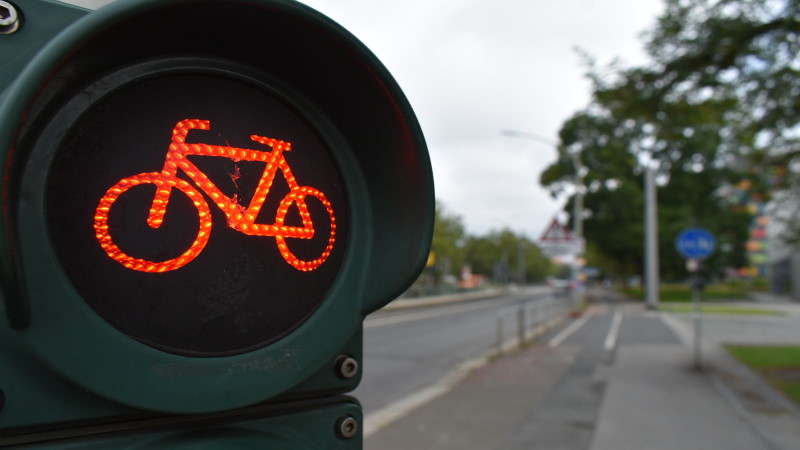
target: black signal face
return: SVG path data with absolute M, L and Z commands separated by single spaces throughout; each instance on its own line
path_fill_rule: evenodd
M 344 183 L 324 137 L 308 116 L 270 87 L 218 70 L 171 70 L 148 75 L 146 68 L 113 74 L 75 97 L 93 98 L 74 115 L 61 114 L 54 120 L 67 130 L 55 151 L 47 177 L 46 208 L 51 239 L 68 278 L 92 309 L 115 328 L 147 344 L 172 353 L 197 356 L 214 356 L 243 353 L 266 345 L 293 331 L 321 304 L 340 270 L 347 242 L 348 210 Z

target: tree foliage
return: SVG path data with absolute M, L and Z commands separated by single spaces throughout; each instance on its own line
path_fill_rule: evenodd
M 673 246 L 674 238 L 685 226 L 703 225 L 715 232 L 727 251 L 718 253 L 710 264 L 735 266 L 744 265 L 744 243 L 750 218 L 740 209 L 726 203 L 719 190 L 746 180 L 760 193 L 796 186 L 800 153 L 800 76 L 800 13 L 797 2 L 774 0 L 666 0 L 664 12 L 645 38 L 650 64 L 629 68 L 611 67 L 600 69 L 590 62 L 590 78 L 593 82 L 594 102 L 562 124 L 559 160 L 544 171 L 540 181 L 555 195 L 574 189 L 576 178 L 582 178 L 587 211 L 585 234 L 599 256 L 614 260 L 619 274 L 641 273 L 643 238 L 643 166 L 656 167 L 659 183 L 659 235 L 662 272 L 673 277 L 685 272 Z M 581 165 L 586 173 L 575 173 Z
M 652 91 L 647 94 L 652 99 L 663 99 L 663 103 L 682 101 L 695 103 L 707 99 L 729 100 L 743 106 L 742 110 L 732 110 L 729 118 L 751 134 L 762 134 L 774 152 L 798 152 L 798 140 L 790 131 L 796 127 L 800 104 L 800 79 L 797 75 L 800 68 L 800 10 L 797 2 L 780 0 L 667 0 L 665 13 L 660 19 L 657 27 L 650 33 L 646 48 L 655 64 L 639 74 L 645 78 L 632 78 L 627 84 L 648 81 Z
M 518 282 L 522 281 L 531 282 L 540 281 L 552 272 L 553 265 L 532 242 L 508 229 L 493 231 L 481 236 L 469 235 L 465 230 L 462 217 L 447 210 L 441 202 L 437 202 L 436 207 L 433 241 L 431 250 L 433 254 L 432 264 L 425 272 L 435 285 L 459 278 L 463 267 L 468 266 L 473 274 L 482 274 L 495 282 Z M 524 269 L 522 274 L 519 269 Z
M 554 265 L 543 255 L 538 247 L 524 236 L 519 236 L 507 228 L 499 231 L 492 231 L 483 236 L 473 236 L 468 239 L 465 246 L 465 261 L 470 267 L 473 273 L 479 273 L 489 275 L 495 282 L 540 282 L 548 275 L 552 274 Z
M 434 231 L 431 249 L 433 253 L 438 275 L 449 274 L 457 274 L 464 261 L 464 244 L 467 237 L 462 219 L 459 215 L 449 212 L 442 203 L 437 201 L 435 211 Z
M 754 188 L 767 198 L 771 192 L 785 191 L 774 199 L 778 210 L 795 212 L 786 216 L 786 240 L 800 239 L 800 225 L 792 219 L 797 217 L 797 193 L 800 176 L 800 27 L 800 2 L 772 0 L 668 0 L 656 27 L 647 34 L 646 48 L 653 62 L 647 66 L 606 72 L 594 71 L 592 76 L 598 101 L 617 116 L 636 116 L 655 127 L 653 135 L 656 150 L 668 143 L 672 145 L 679 141 L 664 130 L 663 123 L 679 120 L 687 123 L 683 134 L 707 134 L 706 148 L 716 145 L 717 153 L 714 160 L 697 151 L 685 152 L 697 161 L 729 165 L 749 165 L 751 169 L 746 175 L 754 184 Z

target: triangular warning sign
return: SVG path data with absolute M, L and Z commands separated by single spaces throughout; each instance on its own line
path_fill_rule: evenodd
M 570 232 L 566 227 L 559 223 L 555 217 L 540 238 L 540 242 L 553 243 L 563 243 L 572 242 L 573 238 Z

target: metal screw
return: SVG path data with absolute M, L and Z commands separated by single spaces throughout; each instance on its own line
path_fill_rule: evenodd
M 339 418 L 336 423 L 336 434 L 339 438 L 344 439 L 350 439 L 354 437 L 358 434 L 359 428 L 359 423 L 354 417 L 347 415 Z
M 358 374 L 359 370 L 359 364 L 357 360 L 352 357 L 348 355 L 340 355 L 335 362 L 335 368 L 337 376 L 344 379 L 352 379 Z
M 15 32 L 19 29 L 20 25 L 19 15 L 16 8 L 11 4 L 5 1 L 0 0 L 0 34 L 11 34 Z

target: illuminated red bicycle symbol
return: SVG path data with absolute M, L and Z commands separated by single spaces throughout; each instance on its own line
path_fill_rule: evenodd
M 248 235 L 263 236 L 274 236 L 279 250 L 284 259 L 295 268 L 302 271 L 311 271 L 323 264 L 333 248 L 336 231 L 334 212 L 330 203 L 322 192 L 312 187 L 299 185 L 293 175 L 283 152 L 291 150 L 291 143 L 255 135 L 250 137 L 254 141 L 272 147 L 270 152 L 224 146 L 184 143 L 190 129 L 210 130 L 210 121 L 189 119 L 180 122 L 175 126 L 163 170 L 159 172 L 142 173 L 122 179 L 108 190 L 101 199 L 96 210 L 94 227 L 96 236 L 101 246 L 109 256 L 130 269 L 146 272 L 163 272 L 178 269 L 191 261 L 199 255 L 208 241 L 212 227 L 212 218 L 209 207 L 202 194 L 190 183 L 177 177 L 177 172 L 180 168 L 201 190 L 207 194 L 226 215 L 229 227 Z M 160 228 L 174 187 L 188 196 L 198 210 L 199 220 L 198 235 L 187 251 L 174 259 L 159 262 L 136 258 L 126 254 L 113 242 L 108 225 L 109 212 L 120 195 L 133 187 L 150 183 L 156 185 L 156 191 L 147 221 L 150 228 Z M 197 166 L 186 158 L 192 155 L 225 157 L 234 160 L 266 162 L 266 167 L 247 209 L 238 203 L 236 196 L 232 199 L 223 194 Z M 308 261 L 299 259 L 287 248 L 286 238 L 311 239 L 316 232 L 305 200 L 307 196 L 316 197 L 324 206 L 330 217 L 330 234 L 326 247 L 318 258 Z M 276 174 L 280 168 L 289 185 L 290 191 L 280 203 L 274 223 L 270 225 L 254 223 L 265 201 Z M 291 204 L 297 205 L 303 226 L 285 226 L 284 221 Z

